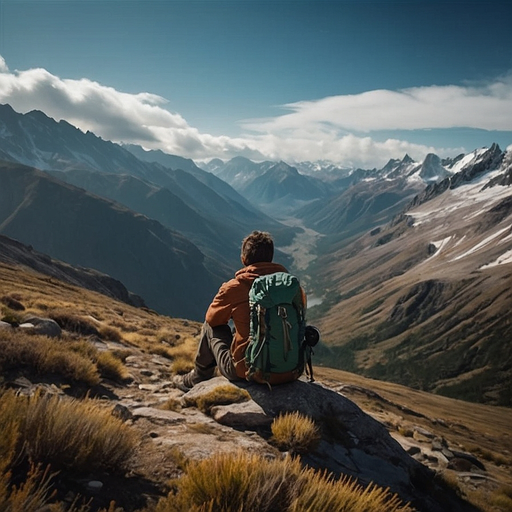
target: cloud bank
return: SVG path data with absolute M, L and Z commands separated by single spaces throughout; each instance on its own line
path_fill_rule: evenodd
M 117 142 L 139 144 L 148 149 L 159 149 L 169 153 L 200 160 L 216 157 L 226 159 L 241 155 L 256 160 L 281 159 L 291 163 L 308 160 L 329 160 L 343 166 L 366 167 L 381 166 L 391 158 L 399 158 L 407 152 L 418 161 L 431 151 L 443 156 L 461 152 L 465 148 L 436 148 L 394 139 L 378 141 L 371 137 L 372 132 L 379 130 L 410 130 L 460 127 L 512 131 L 512 74 L 483 85 L 421 87 L 395 91 L 377 90 L 355 95 L 334 96 L 314 101 L 305 101 L 284 105 L 285 113 L 275 118 L 250 120 L 240 124 L 244 132 L 237 138 L 203 133 L 188 124 L 182 116 L 166 109 L 167 99 L 149 93 L 129 94 L 87 79 L 75 80 L 63 79 L 41 68 L 22 71 L 10 71 L 4 59 L 0 55 L 0 103 L 9 103 L 16 111 L 24 113 L 37 109 L 58 120 L 64 119 L 84 131 L 88 130 L 103 138 Z

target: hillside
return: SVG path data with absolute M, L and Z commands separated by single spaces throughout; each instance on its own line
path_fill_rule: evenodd
M 200 319 L 220 280 L 207 271 L 204 265 L 204 256 L 197 247 L 176 232 L 172 232 L 157 222 L 111 202 L 92 195 L 82 190 L 52 178 L 47 174 L 29 167 L 2 162 L 0 166 L 0 233 L 32 246 L 37 250 L 68 263 L 96 269 L 121 281 L 134 293 L 142 296 L 148 306 L 173 316 Z
M 48 414 L 41 424 L 56 420 L 52 411 L 65 406 L 72 422 L 73 429 L 65 451 L 59 451 L 61 429 L 67 428 L 65 423 L 53 423 L 53 429 L 40 430 L 39 451 L 32 451 L 34 459 L 65 470 L 51 480 L 56 494 L 42 493 L 37 499 L 64 500 L 66 508 L 75 497 L 83 512 L 107 508 L 112 500 L 124 511 L 157 512 L 156 501 L 168 511 L 200 510 L 178 498 L 192 499 L 191 487 L 201 489 L 201 474 L 212 484 L 223 470 L 222 461 L 239 460 L 241 449 L 264 464 L 267 491 L 260 490 L 264 501 L 253 508 L 246 502 L 245 511 L 267 510 L 274 471 L 286 473 L 289 480 L 295 470 L 290 464 L 273 442 L 269 426 L 279 410 L 310 411 L 321 430 L 322 439 L 317 446 L 295 453 L 296 459 L 313 468 L 326 468 L 344 474 L 357 474 L 359 482 L 387 483 L 412 500 L 417 511 L 508 511 L 511 459 L 508 426 L 512 420 L 511 410 L 491 406 L 473 405 L 334 370 L 316 368 L 317 384 L 298 383 L 269 390 L 264 386 L 236 388 L 220 377 L 186 395 L 170 387 L 170 378 L 175 371 L 186 371 L 190 364 L 200 324 L 173 319 L 111 299 L 104 295 L 54 280 L 14 264 L 0 263 L 0 300 L 3 319 L 38 317 L 55 318 L 62 327 L 60 338 L 48 338 L 0 323 L 0 378 L 1 440 L 11 431 L 8 388 L 19 391 L 20 407 L 24 396 Z M 82 426 L 99 418 L 105 423 L 94 426 L 94 446 L 105 446 L 83 459 L 91 442 Z M 13 465 L 16 484 L 24 480 L 26 467 Z M 382 504 L 373 505 L 379 493 L 374 490 L 366 510 L 382 511 Z M 333 490 L 316 479 L 313 483 L 327 497 Z M 75 450 L 75 441 L 81 441 L 81 458 L 65 457 Z M 115 448 L 108 460 L 101 459 L 101 453 Z M 361 490 L 355 493 L 356 502 L 366 498 Z M 329 417 L 322 418 L 324 407 L 331 408 Z M 130 446 L 130 458 L 119 452 Z M 45 346 L 45 357 L 34 353 Z M 0 482 L 5 483 L 3 466 L 0 470 Z M 26 491 L 31 498 L 35 488 L 28 486 Z M 7 496 L 0 485 L 0 501 Z M 17 350 L 23 348 L 23 359 L 18 359 Z M 444 476 L 433 478 L 432 469 Z M 243 391 L 248 391 L 252 399 L 248 401 Z M 45 453 L 45 443 L 54 447 Z M 77 373 L 87 366 L 89 373 Z M 344 486 L 340 481 L 340 500 Z M 58 347 L 58 359 L 52 347 Z M 315 394 L 323 400 L 311 400 Z
M 512 351 L 508 342 L 512 334 L 509 313 L 512 302 L 510 256 L 512 249 L 512 190 L 509 186 L 511 156 L 494 147 L 477 151 L 457 163 L 457 172 L 443 181 L 430 186 L 412 202 L 406 211 L 389 224 L 375 229 L 338 251 L 320 258 L 317 268 L 325 286 L 325 301 L 313 314 L 321 327 L 328 349 L 324 355 L 330 364 L 369 376 L 406 384 L 420 389 L 471 400 L 511 406 Z
M 49 277 L 51 283 L 51 277 L 70 284 L 101 293 L 115 299 L 137 307 L 146 307 L 142 298 L 132 293 L 119 281 L 107 275 L 90 268 L 76 267 L 53 259 L 47 255 L 37 252 L 31 246 L 27 246 L 6 236 L 0 235 L 0 262 L 10 265 L 21 265 L 26 270 L 30 269 Z

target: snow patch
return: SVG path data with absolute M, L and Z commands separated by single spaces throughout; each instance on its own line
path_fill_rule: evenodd
M 489 149 L 484 147 L 474 151 L 466 155 L 451 168 L 450 167 L 450 172 L 454 173 L 454 174 L 460 171 L 465 167 L 472 163 L 473 161 L 477 161 L 479 157 L 487 152 Z
M 448 243 L 452 238 L 452 235 L 450 235 L 442 240 L 433 242 L 431 242 L 436 248 L 436 253 L 434 254 L 439 254 L 439 253 Z
M 480 269 L 485 269 L 497 266 L 504 264 L 507 264 L 512 263 L 512 249 L 510 250 L 509 250 L 504 253 L 494 261 L 488 264 L 481 266 Z
M 487 237 L 483 240 L 464 253 L 450 260 L 450 262 L 456 261 L 461 259 L 483 248 L 488 245 L 494 240 L 506 231 L 510 229 L 510 227 L 506 227 L 498 231 Z

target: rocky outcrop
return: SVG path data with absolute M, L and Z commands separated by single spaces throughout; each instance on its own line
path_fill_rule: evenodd
M 364 412 L 353 402 L 342 394 L 320 383 L 310 383 L 302 380 L 270 388 L 263 385 L 242 382 L 230 383 L 221 376 L 197 385 L 181 398 L 186 410 L 220 386 L 235 386 L 244 388 L 252 399 L 243 403 L 213 407 L 209 413 L 216 422 L 243 433 L 242 438 L 253 432 L 264 438 L 270 435 L 268 428 L 275 417 L 285 413 L 297 411 L 314 420 L 321 431 L 321 440 L 315 451 L 301 456 L 303 463 L 330 472 L 336 476 L 350 475 L 365 485 L 373 483 L 399 494 L 404 501 L 409 502 L 419 511 L 432 512 L 473 510 L 448 490 L 440 488 L 435 478 L 435 473 L 413 458 L 389 433 L 384 425 Z M 201 451 L 205 451 L 204 438 Z M 175 416 L 171 421 L 176 422 Z

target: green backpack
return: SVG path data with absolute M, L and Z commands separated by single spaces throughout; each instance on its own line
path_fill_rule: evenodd
M 311 362 L 311 348 L 304 343 L 306 324 L 302 292 L 298 278 L 286 272 L 278 272 L 272 274 L 261 276 L 255 279 L 249 292 L 250 318 L 250 336 L 245 355 L 245 360 L 248 370 L 246 375 L 247 379 L 269 384 L 277 384 L 296 380 L 303 373 L 306 361 Z

